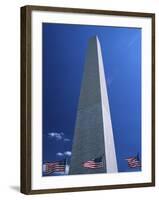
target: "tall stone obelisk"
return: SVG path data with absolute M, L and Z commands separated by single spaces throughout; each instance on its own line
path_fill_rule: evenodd
M 81 174 L 104 173 L 113 173 L 118 172 L 113 132 L 108 97 L 103 62 L 101 48 L 98 38 L 95 36 L 90 39 L 89 41 L 86 58 L 82 83 L 81 88 L 76 121 L 71 160 L 69 174 Z M 98 168 L 88 168 L 83 166 L 83 163 L 101 157 L 102 157 L 103 166 Z

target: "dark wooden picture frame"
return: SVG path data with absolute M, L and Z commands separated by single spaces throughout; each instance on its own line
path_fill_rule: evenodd
M 155 186 L 155 14 L 149 13 L 126 12 L 120 11 L 91 10 L 91 9 L 64 8 L 37 6 L 25 6 L 21 8 L 21 192 L 25 194 L 33 194 L 61 192 L 69 192 L 82 191 L 99 190 L 112 189 L 123 188 L 144 187 Z M 151 182 L 143 183 L 139 183 L 115 185 L 104 185 L 98 186 L 78 187 L 72 188 L 46 189 L 32 190 L 32 183 L 31 178 L 32 174 L 31 167 L 31 151 L 32 153 L 31 145 L 32 141 L 31 140 L 31 131 L 32 123 L 31 125 L 32 109 L 31 95 L 32 87 L 31 78 L 32 74 L 31 71 L 32 51 L 31 40 L 32 42 L 31 25 L 31 19 L 32 19 L 31 15 L 32 11 L 40 11 L 72 13 L 82 13 L 102 15 L 122 16 L 126 16 L 146 18 L 151 18 L 152 24 L 151 23 L 152 31 L 151 29 L 152 41 L 151 40 L 152 47 L 152 51 L 151 55 L 152 63 L 152 78 L 151 76 L 152 81 L 151 83 L 152 87 L 151 91 L 153 92 L 151 97 L 152 101 L 152 125 L 151 129 L 152 145 L 152 150 L 151 148 L 152 153 L 151 158 L 152 156 L 151 167 L 152 171 L 151 172 Z

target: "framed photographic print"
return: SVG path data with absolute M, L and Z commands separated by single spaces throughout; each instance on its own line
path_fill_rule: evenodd
M 26 6 L 21 8 L 21 193 L 28 194 L 81 191 L 122 188 L 155 186 L 155 181 L 155 64 L 155 14 L 149 13 L 142 13 L 98 10 L 33 6 Z

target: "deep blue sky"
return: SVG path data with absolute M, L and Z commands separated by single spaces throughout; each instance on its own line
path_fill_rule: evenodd
M 111 27 L 83 25 L 55 24 L 43 23 L 42 32 L 43 30 L 43 162 L 59 160 L 70 156 L 72 145 L 79 94 L 80 94 L 80 87 L 83 73 L 86 51 L 90 37 L 97 35 L 101 45 L 106 76 L 111 115 L 115 142 L 118 165 L 119 171 L 135 171 L 129 168 L 128 169 L 126 158 L 136 155 L 138 152 L 141 159 L 141 29 L 137 28 Z M 66 156 L 62 153 L 66 152 Z

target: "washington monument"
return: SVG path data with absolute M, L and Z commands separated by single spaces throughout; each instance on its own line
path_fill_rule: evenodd
M 97 36 L 90 38 L 88 44 L 87 53 L 85 61 L 84 71 L 79 100 L 74 135 L 71 160 L 69 174 L 82 174 L 105 173 L 114 173 L 118 172 L 116 156 L 114 140 L 111 118 L 109 104 L 107 88 L 103 62 L 101 48 L 100 43 Z

